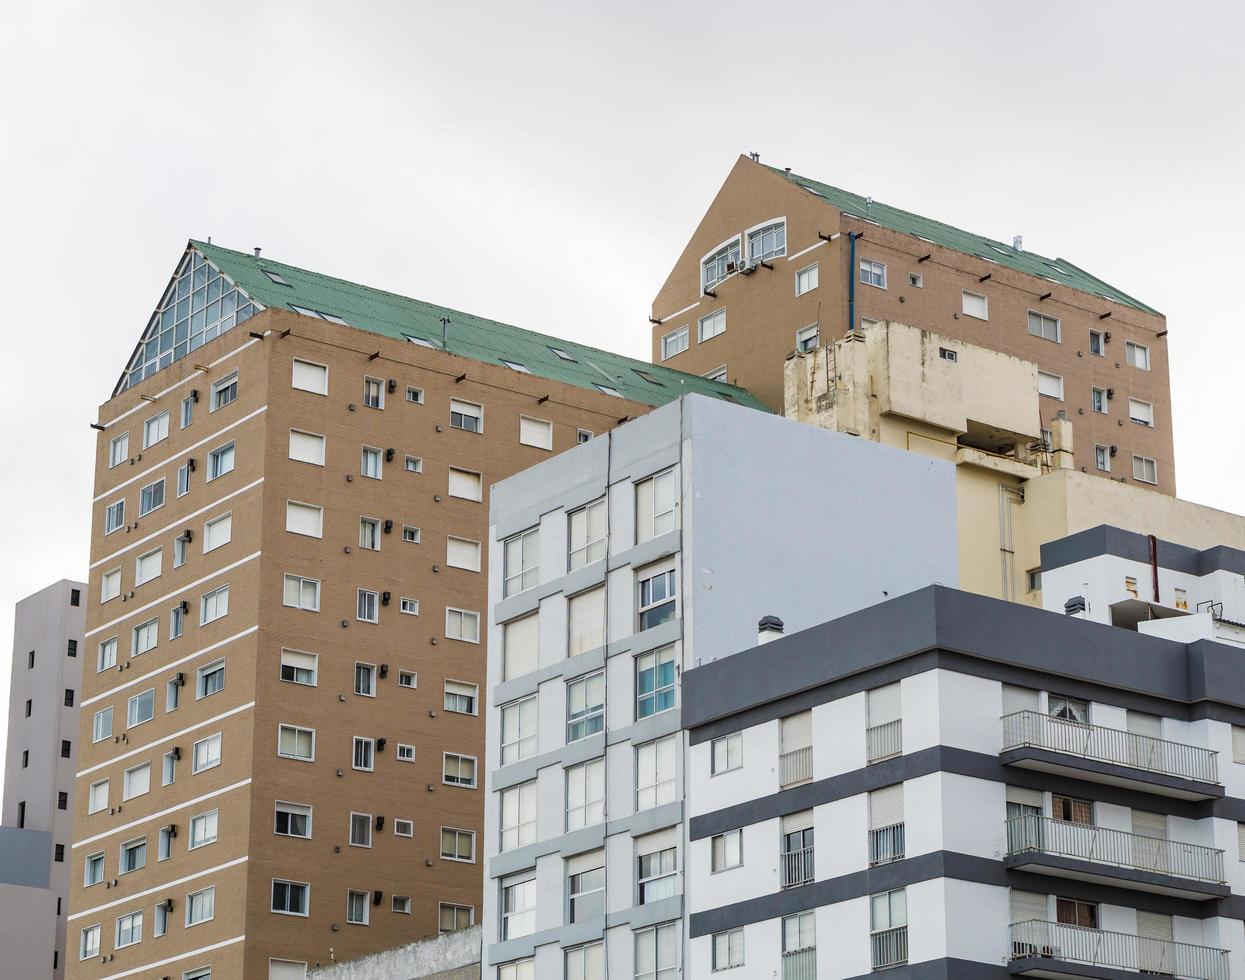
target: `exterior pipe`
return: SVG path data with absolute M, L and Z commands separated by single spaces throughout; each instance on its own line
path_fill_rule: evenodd
M 857 274 L 856 245 L 857 234 L 849 231 L 849 332 L 854 332 L 856 328 L 855 299 Z

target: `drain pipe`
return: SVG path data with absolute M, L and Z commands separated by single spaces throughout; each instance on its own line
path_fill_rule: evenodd
M 1158 543 L 1155 534 L 1148 534 L 1149 556 L 1152 574 L 1153 601 L 1156 605 L 1160 603 L 1158 553 Z
M 856 255 L 856 241 L 859 236 L 857 232 L 849 232 L 849 332 L 854 332 L 856 328 L 855 298 L 858 273 Z

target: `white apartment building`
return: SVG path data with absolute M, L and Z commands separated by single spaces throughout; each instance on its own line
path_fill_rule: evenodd
M 699 845 L 688 837 L 689 789 L 696 779 L 681 711 L 683 678 L 754 644 L 757 620 L 764 613 L 779 612 L 796 630 L 957 575 L 954 471 L 950 464 L 690 395 L 495 485 L 492 493 L 483 939 L 483 975 L 491 980 L 621 977 L 669 980 L 696 955 L 690 889 Z

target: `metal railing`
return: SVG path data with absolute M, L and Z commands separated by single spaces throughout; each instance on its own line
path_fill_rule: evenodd
M 897 720 L 870 727 L 866 729 L 867 762 L 870 763 L 901 754 L 902 750 L 902 721 Z
M 813 751 L 811 745 L 781 753 L 779 758 L 780 768 L 780 787 L 783 788 L 811 780 L 812 776 Z
M 1229 980 L 1228 952 L 1224 950 L 1040 920 L 1030 920 L 1011 925 L 1011 959 L 1041 958 L 1173 976 L 1190 980 Z
M 1008 854 L 1038 852 L 1085 860 L 1118 867 L 1155 872 L 1176 877 L 1217 884 L 1224 883 L 1224 851 L 1195 844 L 1150 837 L 1102 827 L 1059 820 L 1035 814 L 1028 814 L 1007 820 Z
M 903 859 L 905 855 L 905 826 L 903 822 L 889 826 L 870 830 L 868 842 L 869 846 L 869 859 L 870 867 Z
M 781 853 L 782 873 L 782 887 L 787 888 L 799 886 L 811 883 L 814 879 L 814 849 L 812 846 Z
M 1173 742 L 1100 726 L 1084 724 L 1050 716 L 1036 711 L 1026 710 L 1002 717 L 1004 750 L 1025 746 L 1033 746 L 1158 773 L 1217 784 L 1217 752 L 1194 745 Z
M 816 980 L 816 947 L 808 947 L 803 949 L 782 952 L 782 980 Z
M 908 930 L 907 925 L 871 933 L 871 946 L 872 968 L 876 970 L 904 964 L 908 957 Z

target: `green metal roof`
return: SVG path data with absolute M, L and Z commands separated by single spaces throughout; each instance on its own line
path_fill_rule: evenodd
M 1161 315 L 1158 311 L 1061 258 L 1052 259 L 982 236 L 876 201 L 868 202 L 865 197 L 777 168 L 769 167 L 774 173 L 823 198 L 840 210 L 898 232 L 915 236 L 940 246 L 988 260 L 1024 273 L 1034 275 L 1152 314 Z
M 740 404 L 769 411 L 759 400 L 741 388 L 518 327 L 214 245 L 192 240 L 190 244 L 263 307 L 291 309 L 296 306 L 338 317 L 351 327 L 399 340 L 416 338 L 440 350 L 496 366 L 507 360 L 521 365 L 536 376 L 585 388 L 606 385 L 633 401 L 657 407 L 688 392 L 728 398 Z M 441 317 L 448 317 L 447 343 L 443 346 Z M 288 286 L 274 282 L 265 272 L 276 273 Z

